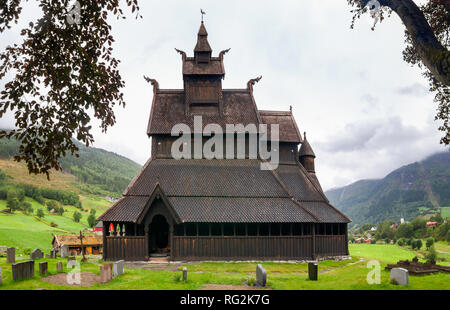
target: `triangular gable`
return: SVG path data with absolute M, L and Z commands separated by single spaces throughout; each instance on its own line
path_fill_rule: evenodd
M 153 203 L 156 199 L 161 199 L 167 208 L 177 224 L 183 223 L 180 217 L 172 206 L 168 199 L 159 183 L 156 183 L 155 187 L 145 207 L 140 214 L 137 219 L 137 224 L 141 224 Z

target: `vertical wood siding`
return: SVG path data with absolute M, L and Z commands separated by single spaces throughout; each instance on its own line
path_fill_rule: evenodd
M 129 261 L 144 260 L 146 255 L 145 250 L 145 236 L 136 236 L 118 237 L 108 236 L 106 238 L 105 257 L 106 260 L 116 260 L 123 259 Z

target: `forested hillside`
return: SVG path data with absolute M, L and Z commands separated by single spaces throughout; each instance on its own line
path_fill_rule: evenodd
M 444 152 L 429 157 L 422 161 L 413 163 L 402 167 L 392 172 L 382 179 L 374 180 L 361 180 L 347 186 L 327 191 L 326 195 L 335 206 L 352 218 L 354 224 L 375 223 L 387 220 L 393 220 L 398 222 L 401 217 L 411 220 L 418 216 L 437 213 L 447 209 L 450 205 L 450 152 Z
M 60 161 L 63 171 L 74 175 L 80 184 L 76 184 L 82 190 L 93 194 L 108 195 L 119 197 L 130 181 L 138 172 L 141 166 L 133 161 L 126 158 L 120 155 L 97 148 L 91 147 L 88 148 L 78 142 L 80 158 L 70 155 L 68 155 Z M 13 140 L 0 139 L 0 159 L 7 159 L 17 154 L 19 143 Z

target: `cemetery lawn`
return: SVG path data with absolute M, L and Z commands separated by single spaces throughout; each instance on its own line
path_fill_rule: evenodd
M 394 263 L 400 259 L 410 259 L 416 255 L 413 251 L 393 245 L 350 244 L 350 251 L 353 259 L 342 261 L 323 261 L 319 263 L 319 281 L 311 281 L 307 280 L 307 263 L 260 262 L 267 271 L 267 284 L 271 289 L 290 290 L 304 289 L 319 290 L 323 289 L 376 290 L 403 290 L 407 289 L 414 290 L 430 289 L 445 290 L 450 290 L 450 274 L 439 273 L 422 276 L 410 276 L 410 283 L 407 287 L 394 285 L 389 283 L 389 272 L 383 268 L 389 263 Z M 89 287 L 84 287 L 52 284 L 41 280 L 38 274 L 38 261 L 49 261 L 49 274 L 56 274 L 56 262 L 62 261 L 65 269 L 66 265 L 66 259 L 45 259 L 37 260 L 35 266 L 36 274 L 34 279 L 12 282 L 11 267 L 2 257 L 0 261 L 0 265 L 3 270 L 3 284 L 0 289 L 11 289 L 15 290 L 39 288 L 65 290 L 74 289 L 109 290 L 123 290 L 127 289 L 148 290 L 164 290 L 169 289 L 180 290 L 193 290 L 202 288 L 205 284 L 216 284 L 241 285 L 249 279 L 254 279 L 257 262 L 207 262 L 182 264 L 178 266 L 171 265 L 165 270 L 154 270 L 125 268 L 125 273 L 106 284 L 97 283 Z M 368 273 L 367 262 L 373 259 L 379 260 L 381 269 L 381 285 L 368 285 L 366 279 Z M 81 263 L 81 272 L 91 272 L 99 275 L 99 267 L 102 262 L 98 257 L 90 257 L 90 262 Z M 179 280 L 182 267 L 188 267 L 188 280 L 185 284 Z

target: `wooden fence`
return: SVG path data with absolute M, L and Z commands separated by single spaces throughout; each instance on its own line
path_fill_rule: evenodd
M 232 236 L 228 237 L 224 236 L 204 236 L 206 237 L 198 236 L 191 237 L 185 236 L 174 236 L 171 251 L 172 260 L 186 259 L 187 260 L 223 260 L 227 259 L 234 260 L 251 260 L 258 259 L 265 260 L 310 259 L 312 256 L 312 236 L 257 236 L 253 237 L 249 236 Z
M 316 235 L 315 246 L 315 250 L 316 256 L 330 256 L 343 255 L 347 255 L 347 251 L 346 236 L 342 235 Z
M 321 257 L 328 256 L 347 255 L 347 249 L 346 239 L 344 235 L 316 235 L 313 243 L 313 235 L 305 236 L 186 236 L 172 236 L 171 260 L 290 260 L 313 259 L 313 246 L 315 246 L 314 255 Z M 144 236 L 109 236 L 106 237 L 105 256 L 106 260 L 114 260 L 123 259 L 129 261 L 144 260 L 147 256 Z
M 114 260 L 123 259 L 129 261 L 144 260 L 147 254 L 145 252 L 145 236 L 133 236 L 121 237 L 107 236 L 106 239 L 106 246 L 104 246 L 105 256 L 106 260 Z

